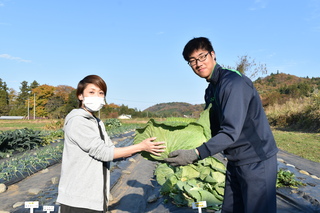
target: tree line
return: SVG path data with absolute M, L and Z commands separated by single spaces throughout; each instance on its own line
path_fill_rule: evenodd
M 45 84 L 41 85 L 35 80 L 30 84 L 26 81 L 21 82 L 20 90 L 18 92 L 11 88 L 8 88 L 6 83 L 0 77 L 0 116 L 24 116 L 31 119 L 35 118 L 43 118 L 58 119 L 63 118 L 73 109 L 78 107 L 78 101 L 76 95 L 76 89 L 70 86 L 65 85 L 53 86 L 47 85 Z M 115 118 L 123 114 L 129 114 L 136 117 L 142 117 L 153 116 L 153 113 L 143 112 L 139 110 L 131 108 L 125 105 L 117 105 L 113 103 L 104 105 L 100 112 L 100 118 Z

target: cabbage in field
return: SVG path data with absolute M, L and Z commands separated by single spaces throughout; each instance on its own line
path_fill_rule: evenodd
M 192 164 L 185 166 L 173 167 L 165 163 L 159 164 L 155 171 L 157 181 L 161 186 L 161 193 L 165 195 L 169 195 L 173 200 L 176 205 L 185 206 L 191 206 L 193 202 L 206 201 L 209 208 L 218 210 L 223 200 L 225 180 L 225 171 L 226 169 L 223 163 L 213 157 L 209 157 Z
M 206 201 L 208 206 L 213 209 L 218 210 L 223 200 L 225 180 L 225 171 L 226 169 L 223 163 L 213 157 L 209 157 L 186 166 L 173 167 L 165 163 L 160 163 L 155 171 L 157 181 L 161 186 L 161 193 L 165 195 L 169 195 L 177 206 L 191 206 L 193 202 Z M 197 122 L 185 122 L 180 119 L 175 120 L 171 119 L 165 122 L 156 122 L 155 120 L 151 119 L 144 128 L 137 129 L 135 138 L 134 139 L 134 144 L 140 143 L 142 141 L 147 138 L 153 137 L 157 137 L 156 141 L 166 141 L 166 150 L 159 157 L 146 152 L 141 153 L 144 158 L 151 160 L 161 161 L 168 157 L 168 154 L 173 151 L 181 149 L 193 149 L 199 146 L 211 138 L 210 123 L 209 116 L 211 105 L 202 112 Z
M 157 137 L 156 141 L 166 141 L 166 147 L 165 152 L 161 153 L 161 156 L 156 156 L 147 152 L 142 152 L 142 156 L 148 160 L 157 161 L 161 161 L 168 157 L 168 154 L 173 151 L 180 149 L 193 149 L 201 145 L 208 140 L 211 136 L 210 126 L 209 121 L 209 112 L 210 106 L 205 110 L 201 113 L 199 120 L 196 122 L 184 122 L 178 117 L 176 123 L 172 118 L 170 121 L 162 122 L 157 122 L 153 119 L 150 119 L 145 127 L 136 130 L 136 135 L 133 143 L 135 144 L 139 143 L 145 139 L 152 137 Z

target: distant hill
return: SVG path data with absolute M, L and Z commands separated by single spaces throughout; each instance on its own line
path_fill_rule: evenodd
M 280 73 L 278 74 L 272 74 L 264 78 L 259 78 L 255 81 L 254 82 L 255 87 L 256 87 L 260 94 L 267 93 L 273 90 L 278 89 L 284 86 L 286 86 L 310 81 L 310 79 L 308 78 L 303 78 L 288 74 Z
M 188 103 L 182 102 L 171 102 L 167 103 L 163 103 L 157 104 L 148 108 L 143 111 L 146 112 L 150 112 L 158 116 L 168 117 L 171 116 L 180 116 L 178 117 L 187 116 L 197 116 L 204 108 L 204 104 L 199 104 L 193 105 Z
M 293 75 L 281 73 L 272 74 L 264 78 L 259 78 L 253 82 L 260 95 L 264 106 L 268 106 L 268 105 L 276 103 L 281 104 L 285 103 L 288 99 L 293 98 L 293 99 L 297 98 L 306 97 L 310 95 L 316 89 L 320 90 L 320 77 L 314 78 L 308 78 L 298 77 Z

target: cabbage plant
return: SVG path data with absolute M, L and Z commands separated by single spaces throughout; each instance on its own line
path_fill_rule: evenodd
M 175 150 L 182 149 L 192 149 L 197 147 L 206 142 L 206 138 L 204 134 L 204 130 L 203 126 L 195 122 L 186 124 L 184 123 L 164 123 L 154 121 L 156 120 L 151 119 L 144 128 L 136 130 L 137 134 L 135 136 L 134 140 L 134 144 L 139 143 L 145 139 L 152 137 L 157 137 L 155 141 L 165 141 L 166 148 L 165 152 L 161 153 L 161 156 L 157 156 L 147 152 L 143 152 L 141 153 L 143 157 L 149 160 L 155 161 L 160 161 L 168 157 L 169 153 Z
M 209 113 L 211 106 L 210 106 L 200 114 L 200 118 L 195 122 L 185 122 L 178 118 L 176 122 L 172 119 L 169 121 L 162 122 L 158 122 L 153 119 L 149 120 L 145 127 L 136 129 L 136 133 L 133 144 L 139 143 L 145 139 L 152 137 L 157 137 L 155 142 L 160 141 L 166 142 L 166 147 L 165 152 L 161 153 L 161 156 L 156 156 L 147 152 L 141 152 L 142 156 L 147 159 L 153 161 L 161 161 L 168 157 L 168 154 L 173 151 L 180 149 L 193 149 L 199 146 L 208 140 L 211 136 L 210 126 L 209 119 Z
M 191 206 L 193 202 L 206 201 L 210 209 L 219 210 L 223 200 L 225 180 L 225 165 L 214 157 L 209 157 L 189 165 L 185 166 L 173 167 L 163 162 L 170 152 L 180 149 L 194 149 L 210 139 L 211 135 L 209 117 L 211 105 L 203 111 L 197 121 L 185 122 L 180 119 L 175 120 L 171 119 L 164 122 L 157 122 L 151 118 L 145 127 L 136 130 L 136 135 L 134 139 L 134 144 L 139 143 L 145 139 L 151 137 L 157 137 L 156 141 L 166 141 L 166 150 L 159 157 L 146 152 L 141 153 L 144 158 L 154 161 L 161 161 L 155 170 L 155 174 L 157 181 L 161 186 L 161 193 L 172 198 L 174 203 L 179 206 Z
M 162 186 L 160 191 L 162 195 L 167 195 L 172 198 L 175 204 L 181 206 L 192 206 L 192 202 L 206 201 L 208 206 L 210 209 L 219 210 L 223 200 L 225 181 L 225 171 L 226 169 L 223 163 L 213 157 L 208 157 L 193 164 L 177 167 L 173 167 L 165 163 L 159 164 L 155 171 L 157 182 Z

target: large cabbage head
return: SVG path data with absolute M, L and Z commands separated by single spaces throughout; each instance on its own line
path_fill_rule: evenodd
M 176 123 L 168 122 L 170 123 L 162 122 L 157 122 L 153 119 L 150 119 L 145 127 L 136 130 L 136 134 L 134 140 L 134 144 L 138 144 L 145 139 L 152 137 L 157 137 L 155 141 L 162 141 L 166 142 L 166 147 L 165 152 L 161 153 L 161 156 L 156 156 L 147 152 L 143 152 L 141 153 L 143 157 L 149 160 L 155 161 L 161 161 L 167 157 L 170 152 L 180 149 L 194 149 L 202 144 L 207 141 L 204 127 L 200 124 L 196 122 L 186 123 L 182 123 L 180 122 Z

